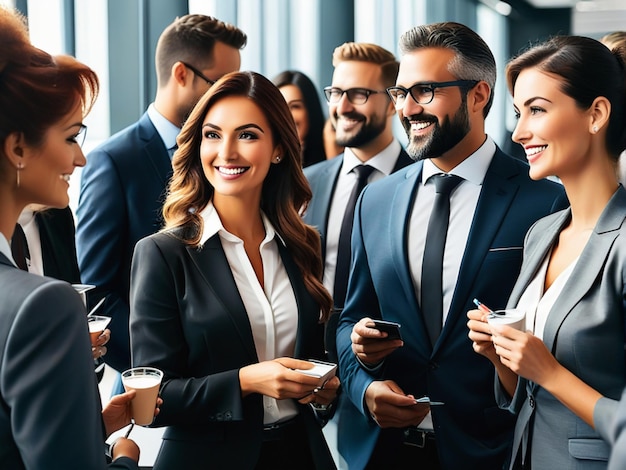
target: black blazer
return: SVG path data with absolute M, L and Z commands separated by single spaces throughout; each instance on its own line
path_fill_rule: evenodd
M 263 419 L 262 395 L 253 394 L 242 399 L 238 374 L 241 367 L 258 362 L 250 323 L 218 235 L 209 239 L 202 248 L 189 247 L 176 237 L 176 232 L 164 232 L 147 237 L 137 244 L 132 264 L 130 297 L 131 303 L 130 332 L 133 364 L 158 367 L 165 374 L 161 392 L 164 403 L 154 425 L 168 427 L 164 434 L 162 447 L 155 463 L 154 469 L 184 468 L 189 470 L 206 468 L 208 461 L 213 468 L 254 469 L 262 443 Z M 300 272 L 285 247 L 279 242 L 279 251 L 293 287 L 298 307 L 298 329 L 294 356 L 300 358 L 323 358 L 323 325 L 319 324 L 319 307 L 305 288 Z M 301 405 L 300 412 L 306 423 L 312 452 L 320 469 L 335 468 L 320 429 L 310 408 Z
M 75 237 L 75 227 L 73 214 L 70 208 L 60 209 L 51 208 L 34 214 L 40 235 L 44 275 L 65 281 L 74 284 L 79 284 L 81 280 L 77 259 Z

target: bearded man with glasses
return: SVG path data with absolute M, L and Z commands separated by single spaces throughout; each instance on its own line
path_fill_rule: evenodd
M 512 438 L 514 417 L 498 407 L 494 395 L 494 374 L 492 364 L 473 351 L 466 324 L 474 297 L 495 310 L 504 308 L 519 271 L 525 232 L 537 219 L 566 205 L 561 185 L 548 181 L 531 181 L 527 164 L 505 155 L 485 132 L 484 122 L 492 103 L 496 74 L 494 57 L 485 42 L 472 30 L 458 23 L 441 23 L 415 27 L 404 34 L 399 42 L 402 54 L 396 84 L 386 89 L 409 139 L 407 151 L 417 163 L 365 188 L 356 206 L 352 241 L 352 268 L 345 305 L 338 324 L 337 343 L 343 392 L 340 412 L 339 451 L 351 469 L 409 468 L 462 470 L 501 470 Z M 387 339 L 387 334 L 374 328 L 373 319 L 401 323 L 401 339 Z

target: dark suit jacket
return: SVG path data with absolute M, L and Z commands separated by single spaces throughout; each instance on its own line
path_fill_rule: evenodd
M 85 309 L 80 297 L 70 285 L 62 281 L 27 273 L 16 268 L 4 255 L 0 254 L 0 371 L 0 469 L 44 469 L 51 468 L 106 469 L 100 395 L 94 373 Z M 130 459 L 119 459 L 111 468 L 139 468 Z
M 604 407 L 604 414 L 615 416 L 622 391 L 626 385 L 624 321 L 626 314 L 626 190 L 620 186 L 605 208 L 571 275 L 550 311 L 544 328 L 543 341 L 558 361 L 571 372 L 604 396 L 595 408 Z M 588 425 L 548 392 L 534 383 L 520 378 L 510 409 L 518 414 L 512 453 L 517 454 L 524 428 L 532 426 L 531 468 L 563 468 L 592 469 L 604 466 L 609 456 L 610 448 L 597 431 Z M 524 249 L 524 264 L 508 304 L 515 306 L 550 250 L 557 243 L 560 232 L 571 219 L 571 211 L 569 209 L 538 221 L 529 232 Z M 503 407 L 510 404 L 503 390 L 497 389 Z
M 146 113 L 138 122 L 119 132 L 89 154 L 86 165 L 82 172 L 80 197 L 77 213 L 77 253 L 83 282 L 98 286 L 91 292 L 90 299 L 93 303 L 105 295 L 107 299 L 101 310 L 102 314 L 113 317 L 109 327 L 112 332 L 105 361 L 120 371 L 130 367 L 130 352 L 128 327 L 129 309 L 128 299 L 130 276 L 130 267 L 134 246 L 138 240 L 159 230 L 162 224 L 161 212 L 165 189 L 171 173 L 171 162 L 166 147 Z
M 410 273 L 407 249 L 407 227 L 420 179 L 422 164 L 418 163 L 366 187 L 357 204 L 352 242 L 353 268 L 349 282 L 347 300 L 340 320 L 337 338 L 343 391 L 351 400 L 343 400 L 339 425 L 339 450 L 352 469 L 364 468 L 378 438 L 386 439 L 389 453 L 402 443 L 402 429 L 380 429 L 370 417 L 363 403 L 364 392 L 372 381 L 390 379 L 396 381 L 405 393 L 420 397 L 426 395 L 446 405 L 431 408 L 440 462 L 444 469 L 485 470 L 500 469 L 508 454 L 514 421 L 511 414 L 498 408 L 493 391 L 493 367 L 487 359 L 475 353 L 468 336 L 466 311 L 473 309 L 472 299 L 476 297 L 494 309 L 504 307 L 520 269 L 524 235 L 533 222 L 556 209 L 555 200 L 563 195 L 562 186 L 551 181 L 530 181 L 527 165 L 503 154 L 498 148 L 487 171 L 470 231 L 448 317 L 435 346 L 431 346 Z M 371 373 L 359 365 L 351 349 L 350 334 L 355 323 L 365 316 L 401 322 L 404 346 L 388 356 L 377 373 Z
M 304 222 L 315 227 L 320 231 L 323 255 L 325 256 L 327 227 L 330 208 L 336 185 L 343 162 L 343 153 L 338 156 L 303 169 L 305 175 L 311 187 L 313 196 L 303 217 Z M 392 172 L 395 172 L 413 163 L 414 162 L 402 148 Z
M 218 235 L 209 239 L 201 249 L 187 247 L 170 231 L 149 236 L 137 244 L 132 267 L 131 300 L 131 340 L 134 365 L 149 365 L 165 371 L 161 394 L 165 404 L 155 421 L 155 426 L 168 426 L 154 469 L 184 468 L 190 470 L 208 467 L 236 469 L 254 468 L 262 444 L 263 418 L 262 395 L 252 394 L 242 399 L 239 381 L 239 368 L 258 362 L 250 323 Z M 319 306 L 305 289 L 301 274 L 284 246 L 278 243 L 282 259 L 292 284 L 298 307 L 298 324 L 295 357 L 304 358 L 323 358 L 323 327 L 319 322 Z M 300 412 L 307 426 L 310 446 L 319 469 L 335 468 L 318 424 L 310 408 L 302 406 Z
M 70 207 L 62 209 L 51 208 L 34 214 L 40 235 L 44 275 L 65 281 L 72 284 L 82 283 L 78 266 L 76 251 L 74 218 Z

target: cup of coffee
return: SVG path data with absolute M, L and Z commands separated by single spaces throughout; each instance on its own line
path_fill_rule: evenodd
M 521 309 L 507 309 L 503 310 L 497 310 L 489 314 L 488 315 L 487 320 L 490 325 L 507 325 L 512 327 L 521 331 L 525 331 L 525 311 Z
M 87 317 L 91 343 L 94 344 L 99 336 L 100 336 L 108 325 L 111 320 L 111 317 L 105 316 L 92 315 Z
M 136 390 L 136 395 L 131 404 L 131 413 L 135 424 L 142 425 L 150 425 L 154 418 L 155 409 L 160 386 L 163 376 L 163 372 L 158 369 L 150 367 L 136 367 L 126 370 L 121 374 L 122 382 L 126 391 L 132 390 Z

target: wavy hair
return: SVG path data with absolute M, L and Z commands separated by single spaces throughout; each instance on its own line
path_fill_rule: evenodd
M 173 158 L 173 174 L 163 209 L 165 224 L 164 231 L 182 227 L 183 242 L 191 246 L 198 246 L 204 224 L 200 214 L 212 198 L 214 189 L 205 176 L 200 157 L 200 148 L 202 137 L 202 125 L 209 110 L 225 97 L 237 96 L 246 97 L 255 103 L 264 114 L 271 127 L 274 145 L 281 145 L 283 159 L 280 163 L 271 165 L 262 187 L 261 208 L 285 242 L 287 248 L 302 274 L 306 288 L 320 306 L 323 322 L 328 318 L 333 300 L 321 282 L 322 274 L 321 243 L 319 233 L 312 227 L 304 223 L 300 216 L 300 211 L 305 209 L 312 196 L 311 190 L 301 168 L 301 149 L 295 125 L 287 104 L 279 90 L 266 77 L 254 72 L 234 72 L 226 75 L 216 82 L 198 102 L 185 123 L 177 139 L 179 147 Z

